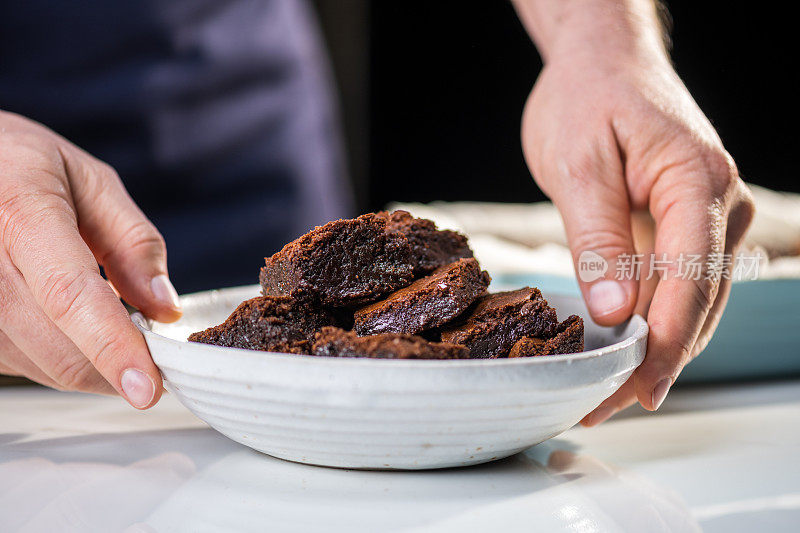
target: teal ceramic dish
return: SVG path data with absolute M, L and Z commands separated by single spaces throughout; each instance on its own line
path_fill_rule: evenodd
M 800 374 L 800 279 L 772 279 L 734 282 L 728 305 L 714 337 L 703 353 L 684 369 L 680 379 L 681 383 L 753 379 L 796 376 Z M 539 287 L 544 295 L 580 295 L 576 278 L 545 274 L 500 274 L 493 277 L 495 286 L 506 287 L 517 287 L 528 285 Z

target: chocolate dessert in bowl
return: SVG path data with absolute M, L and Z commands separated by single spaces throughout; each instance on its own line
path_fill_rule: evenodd
M 618 388 L 644 358 L 647 324 L 638 315 L 622 326 L 606 328 L 592 324 L 582 303 L 574 298 L 546 299 L 536 287 L 489 292 L 490 276 L 480 268 L 463 234 L 437 229 L 433 222 L 397 211 L 366 214 L 354 219 L 329 222 L 296 239 L 265 261 L 257 286 L 200 293 L 183 297 L 185 317 L 176 324 L 149 323 L 139 315 L 134 315 L 169 389 L 200 418 L 230 438 L 273 456 L 313 464 L 353 468 L 419 469 L 474 464 L 508 456 L 568 429 Z

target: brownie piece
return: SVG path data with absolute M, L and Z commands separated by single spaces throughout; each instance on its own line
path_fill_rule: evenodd
M 397 333 L 414 334 L 444 325 L 462 313 L 481 295 L 485 292 L 491 280 L 487 272 L 481 270 L 477 261 L 473 258 L 465 258 L 439 268 L 429 276 L 419 279 L 410 285 L 391 294 L 385 299 L 362 308 L 355 312 L 354 330 L 360 335 L 367 335 L 381 333 Z
M 389 231 L 403 234 L 409 241 L 412 251 L 412 255 L 415 260 L 414 271 L 414 276 L 426 275 L 441 267 L 454 262 L 462 258 L 473 258 L 473 253 L 469 246 L 465 236 L 450 230 L 438 230 L 434 222 L 427 219 L 416 218 L 406 211 L 398 210 L 391 213 L 380 211 L 377 215 L 387 220 L 387 227 Z
M 405 211 L 368 213 L 355 219 L 333 221 L 318 227 L 287 245 L 267 260 L 259 275 L 264 295 L 285 295 L 304 300 L 312 300 L 329 307 L 354 307 L 375 301 L 389 293 L 408 285 L 416 278 L 463 257 L 473 257 L 465 237 L 455 232 L 437 230 L 433 221 L 415 218 Z
M 323 309 L 313 307 L 289 297 L 260 296 L 243 302 L 222 324 L 189 335 L 189 341 L 248 349 L 309 355 L 315 332 L 324 326 L 335 324 L 335 316 Z
M 468 346 L 471 358 L 491 358 L 506 357 L 514 344 L 524 337 L 550 338 L 555 334 L 558 323 L 556 313 L 546 302 L 538 289 L 526 287 L 518 290 L 486 295 L 480 299 L 474 309 L 463 319 L 461 323 L 443 330 L 441 336 L 443 341 Z
M 265 266 L 261 269 L 260 280 L 264 295 L 286 295 L 332 307 L 356 306 L 376 300 L 386 294 L 410 284 L 413 280 L 416 263 L 408 239 L 401 233 L 387 230 L 387 217 L 374 214 L 366 214 L 354 219 L 333 221 L 318 227 L 287 245 L 267 260 Z
M 540 356 L 547 355 L 551 355 L 552 351 L 548 349 L 547 341 L 541 338 L 535 337 L 523 337 L 513 345 L 508 355 L 509 358 L 526 357 Z
M 402 359 L 456 359 L 469 357 L 469 351 L 466 347 L 447 343 L 436 343 L 427 341 L 420 337 L 411 335 L 388 333 L 359 337 L 356 333 L 333 327 L 326 327 L 317 333 L 312 350 L 313 354 L 319 356 L 342 357 L 356 357 Z
M 552 355 L 559 354 L 568 354 L 582 352 L 584 348 L 584 327 L 583 320 L 576 315 L 572 315 L 557 326 L 555 336 L 549 339 L 545 339 L 534 337 L 524 337 L 515 343 L 509 353 L 508 358 Z

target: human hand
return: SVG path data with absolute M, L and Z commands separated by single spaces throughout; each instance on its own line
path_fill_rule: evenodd
M 147 408 L 158 402 L 162 389 L 161 377 L 151 358 L 142 336 L 134 326 L 115 291 L 144 314 L 161 321 L 175 321 L 181 313 L 176 293 L 167 276 L 165 244 L 161 235 L 132 201 L 114 170 L 41 125 L 17 115 L 0 111 L 0 372 L 25 377 L 54 388 L 103 393 L 119 393 L 136 408 Z M 102 277 L 97 264 L 102 265 L 109 281 Z
M 657 409 L 684 366 L 704 349 L 717 326 L 729 295 L 730 279 L 705 272 L 697 279 L 679 279 L 676 269 L 678 257 L 698 255 L 716 267 L 722 254 L 732 254 L 742 239 L 755 211 L 750 195 L 716 133 L 671 66 L 661 43 L 638 25 L 643 12 L 605 9 L 593 12 L 592 4 L 583 2 L 581 10 L 561 13 L 558 26 L 575 30 L 570 34 L 558 35 L 553 28 L 543 28 L 540 45 L 546 62 L 527 103 L 522 119 L 522 140 L 526 161 L 539 186 L 552 199 L 562 215 L 575 265 L 584 252 L 596 252 L 609 264 L 605 277 L 592 281 L 578 281 L 593 319 L 603 325 L 615 325 L 649 304 L 648 322 L 650 329 L 646 359 L 625 384 L 581 422 L 593 426 L 637 401 L 648 410 Z M 666 272 L 660 273 L 653 291 L 641 290 L 637 279 L 615 279 L 620 257 L 636 254 L 631 227 L 632 213 L 647 210 L 655 220 L 654 258 L 667 258 Z M 627 2 L 606 2 L 620 7 Z

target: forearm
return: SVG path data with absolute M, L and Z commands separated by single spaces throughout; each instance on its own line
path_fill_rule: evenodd
M 618 57 L 661 59 L 668 60 L 664 42 L 664 32 L 655 0 L 512 0 L 519 16 L 546 63 L 556 57 L 580 56 L 608 51 Z

